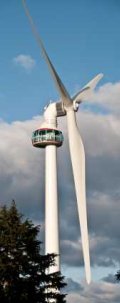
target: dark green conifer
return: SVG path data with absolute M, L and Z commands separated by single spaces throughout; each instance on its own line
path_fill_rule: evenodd
M 120 269 L 116 274 L 115 276 L 117 281 L 120 281 Z
M 40 251 L 40 245 L 41 243 L 38 239 L 38 235 L 40 227 L 32 225 L 34 224 L 29 219 L 23 220 L 23 216 L 19 213 L 17 209 L 14 200 L 10 208 L 2 207 L 0 210 L 0 303 L 41 303 L 52 302 L 61 303 L 65 303 L 65 295 L 60 293 L 60 290 L 66 285 L 64 282 L 64 278 L 59 272 L 47 275 L 46 271 L 50 265 L 54 265 L 55 254 L 46 255 L 42 255 Z

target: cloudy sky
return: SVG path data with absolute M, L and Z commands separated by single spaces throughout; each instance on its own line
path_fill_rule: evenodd
M 27 0 L 30 10 L 52 61 L 71 95 L 75 93 L 92 78 L 97 74 L 101 72 L 105 75 L 90 99 L 80 106 L 77 116 L 78 123 L 85 147 L 86 155 L 86 174 L 88 217 L 92 273 L 92 282 L 88 287 L 85 281 L 81 243 L 72 173 L 69 154 L 66 122 L 65 118 L 59 118 L 58 123 L 64 135 L 64 144 L 58 151 L 58 184 L 60 219 L 61 250 L 62 272 L 67 278 L 68 283 L 67 290 L 68 294 L 67 303 L 86 303 L 90 302 L 97 303 L 116 303 L 120 302 L 120 285 L 116 283 L 114 275 L 120 267 L 120 161 L 120 4 L 118 0 L 95 0 L 57 1 L 53 0 L 49 1 Z M 37 224 L 41 223 L 41 236 L 44 240 L 44 151 L 33 148 L 31 144 L 31 132 L 39 127 L 43 119 L 42 115 L 44 107 L 50 100 L 57 101 L 59 97 L 46 65 L 35 41 L 23 9 L 21 1 L 10 0 L 1 0 L 0 19 L 0 35 L 1 39 L 0 56 L 0 136 L 1 140 L 0 149 L 0 201 L 1 205 L 10 203 L 14 198 L 20 211 Z

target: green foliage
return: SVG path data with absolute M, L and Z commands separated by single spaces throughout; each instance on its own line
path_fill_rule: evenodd
M 115 276 L 117 281 L 120 281 L 120 269 L 116 274 Z
M 50 265 L 54 265 L 55 254 L 45 255 L 41 255 L 40 250 L 40 246 L 41 242 L 38 240 L 39 226 L 34 226 L 30 220 L 23 220 L 23 216 L 19 213 L 17 209 L 14 200 L 10 208 L 2 207 L 0 210 L 0 302 L 5 303 L 42 303 L 51 302 L 62 303 L 66 302 L 65 299 L 65 295 L 60 293 L 60 290 L 66 285 L 64 282 L 64 278 L 59 272 L 50 274 L 46 274 L 47 270 Z

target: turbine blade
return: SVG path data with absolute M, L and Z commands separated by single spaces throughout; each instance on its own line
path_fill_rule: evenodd
M 87 83 L 88 84 L 84 86 L 86 87 L 90 87 L 92 91 L 94 89 L 95 89 L 96 86 L 103 76 L 103 74 L 101 73 L 97 75 L 92 79 L 92 80 Z
M 86 91 L 88 96 L 88 94 L 90 89 L 90 88 L 91 87 L 87 86 L 85 87 L 78 92 L 77 94 L 72 97 L 73 102 L 81 103 L 84 96 L 85 98 L 86 95 Z
M 75 96 L 74 95 L 72 99 L 73 101 L 78 103 L 82 102 L 82 100 L 88 99 L 91 91 L 94 90 L 96 86 L 103 76 L 103 74 L 101 73 L 99 74 L 93 78 L 90 82 L 86 83 L 88 84 L 84 86 L 82 90 L 80 90 Z
M 70 153 L 72 165 L 73 174 L 76 194 L 78 211 L 79 218 L 81 231 L 81 237 L 83 252 L 84 262 L 85 266 L 86 278 L 88 284 L 90 283 L 91 279 L 90 261 L 89 250 L 88 230 L 87 223 L 86 199 L 85 178 L 85 156 L 84 149 L 81 137 L 77 127 L 75 114 L 73 110 L 71 109 L 67 111 L 67 117 L 68 131 L 69 141 Z
M 30 14 L 25 0 L 22 0 L 23 6 L 29 21 L 31 26 L 32 31 L 41 50 L 45 60 L 47 64 L 51 74 L 53 78 L 59 93 L 62 99 L 63 103 L 67 106 L 71 105 L 72 102 L 68 92 L 67 91 L 59 76 L 56 71 L 45 49 L 42 41 L 39 35 L 32 18 Z

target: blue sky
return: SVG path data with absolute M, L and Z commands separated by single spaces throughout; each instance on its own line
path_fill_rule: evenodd
M 97 1 L 93 0 L 75 1 L 53 1 L 28 1 L 29 7 L 34 20 L 43 40 L 48 53 L 64 83 L 72 95 L 79 88 L 95 75 L 100 72 L 104 72 L 104 77 L 103 82 L 115 82 L 119 80 L 120 60 L 119 61 L 120 45 L 120 22 L 119 13 L 120 5 L 118 1 L 114 0 Z M 41 112 L 44 106 L 50 99 L 55 100 L 59 98 L 50 75 L 33 36 L 29 24 L 22 7 L 21 1 L 17 1 L 13 0 L 9 1 L 1 1 L 0 20 L 0 30 L 1 44 L 0 69 L 1 73 L 0 80 L 0 114 L 2 118 L 8 121 L 28 119 Z M 35 66 L 28 71 L 24 68 L 14 63 L 13 59 L 21 54 L 30 55 L 35 61 Z
M 111 303 L 120 303 L 119 287 L 115 285 L 113 275 L 119 267 L 120 261 L 119 221 L 120 215 L 120 191 L 119 187 L 120 173 L 119 165 L 120 161 L 120 2 L 116 0 L 81 0 L 41 1 L 26 0 L 29 8 L 49 56 L 62 80 L 71 95 L 75 93 L 97 74 L 102 72 L 104 76 L 100 82 L 96 91 L 90 100 L 81 106 L 77 115 L 79 127 L 82 135 L 86 153 L 86 162 L 87 198 L 91 259 L 93 279 L 91 286 L 87 287 L 84 281 L 84 273 L 78 220 L 72 174 L 68 149 L 68 142 L 65 118 L 59 119 L 59 128 L 63 131 L 65 142 L 58 152 L 58 188 L 60 204 L 60 214 L 61 252 L 63 273 L 68 277 L 71 288 L 67 303 L 88 303 L 90 298 L 93 303 L 106 302 L 106 298 Z M 31 132 L 40 126 L 44 106 L 51 100 L 57 101 L 59 97 L 43 57 L 33 36 L 21 2 L 14 0 L 1 0 L 0 19 L 0 134 L 1 141 L 0 148 L 0 204 L 9 203 L 12 199 L 16 200 L 17 205 L 22 213 L 34 220 L 35 224 L 41 224 L 41 234 L 44 235 L 44 152 L 34 149 L 31 144 Z

